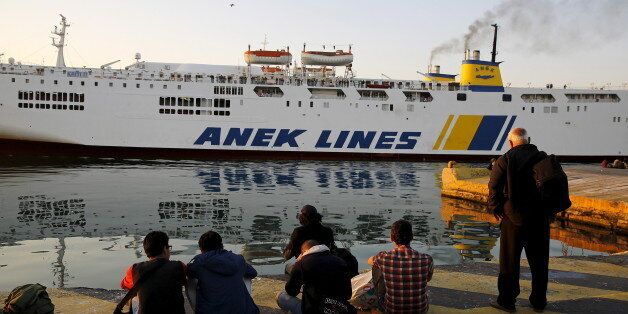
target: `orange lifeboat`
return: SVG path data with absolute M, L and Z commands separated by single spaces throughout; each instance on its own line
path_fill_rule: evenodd
M 292 57 L 291 53 L 289 51 L 281 50 L 274 51 L 264 50 L 248 50 L 244 52 L 244 59 L 247 64 L 270 65 L 286 65 L 291 63 Z
M 343 50 L 337 50 L 333 52 L 319 51 L 303 51 L 301 54 L 301 61 L 303 65 L 330 66 L 345 66 L 350 65 L 353 61 L 353 55 L 350 51 L 345 53 Z

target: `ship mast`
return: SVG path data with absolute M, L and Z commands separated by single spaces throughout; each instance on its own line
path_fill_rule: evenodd
M 56 25 L 55 30 L 51 33 L 60 37 L 59 38 L 58 44 L 55 40 L 55 38 L 52 38 L 52 45 L 58 49 L 57 59 L 56 66 L 59 67 L 65 67 L 65 64 L 63 51 L 65 43 L 66 27 L 71 26 L 66 22 L 66 18 L 60 14 L 61 18 L 60 31 Z

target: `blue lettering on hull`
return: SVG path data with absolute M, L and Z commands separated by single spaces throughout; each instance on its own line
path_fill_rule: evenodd
M 307 130 L 299 129 L 284 129 L 262 128 L 257 129 L 249 128 L 230 128 L 224 132 L 221 128 L 213 127 L 207 127 L 193 144 L 200 145 L 250 147 L 284 147 L 299 148 L 298 137 L 307 132 Z M 331 148 L 340 149 L 344 148 L 353 149 L 400 150 L 414 150 L 422 132 L 370 131 L 357 131 L 343 130 L 336 132 L 329 130 L 322 130 L 313 148 L 322 150 Z

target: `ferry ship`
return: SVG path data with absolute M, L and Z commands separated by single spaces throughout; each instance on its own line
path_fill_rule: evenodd
M 400 159 L 415 160 L 466 159 L 485 160 L 508 150 L 507 135 L 512 128 L 525 127 L 534 143 L 541 149 L 565 158 L 577 160 L 625 157 L 628 151 L 628 90 L 553 88 L 517 88 L 504 86 L 496 56 L 496 27 L 491 61 L 481 60 L 479 51 L 465 51 L 459 74 L 443 74 L 436 65 L 420 80 L 364 79 L 355 77 L 352 70 L 353 54 L 351 50 L 311 51 L 303 47 L 300 67 L 294 66 L 291 50 L 248 50 L 243 53 L 247 66 L 231 66 L 146 62 L 137 53 L 135 63 L 120 69 L 112 69 L 113 62 L 97 68 L 66 67 L 63 54 L 67 20 L 63 15 L 60 27 L 55 27 L 53 44 L 58 50 L 56 66 L 22 65 L 11 58 L 0 66 L 0 151 L 4 154 L 50 154 L 116 156 L 176 156 L 184 158 L 261 158 Z M 335 74 L 343 68 L 344 74 Z

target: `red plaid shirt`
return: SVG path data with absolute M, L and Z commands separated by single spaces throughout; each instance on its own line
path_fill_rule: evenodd
M 381 270 L 386 288 L 385 300 L 383 304 L 387 313 L 421 313 L 427 311 L 429 304 L 427 292 L 427 283 L 431 278 L 433 271 L 433 261 L 430 255 L 417 252 L 408 246 L 400 246 L 390 251 L 384 251 L 377 254 L 373 261 L 373 266 L 377 267 Z

